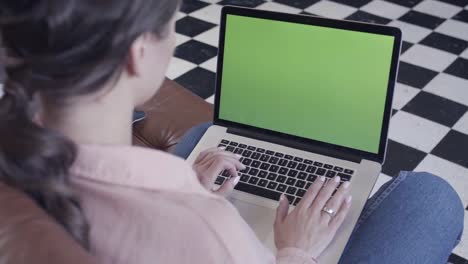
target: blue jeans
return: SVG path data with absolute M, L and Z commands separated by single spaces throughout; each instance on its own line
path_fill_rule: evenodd
M 369 263 L 390 264 L 420 263 L 429 264 L 445 264 L 454 247 L 458 244 L 463 231 L 464 215 L 464 209 L 459 197 L 452 187 L 444 180 L 429 173 L 401 172 L 398 176 L 381 187 L 373 197 L 368 200 L 340 261 L 340 264 L 348 263 L 353 264 Z M 188 132 L 175 149 L 174 154 L 186 159 L 210 125 L 212 123 L 206 123 L 193 128 Z

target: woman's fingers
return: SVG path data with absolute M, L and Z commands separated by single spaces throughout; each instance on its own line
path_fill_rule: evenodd
M 225 148 L 226 147 L 219 148 L 213 147 L 215 148 L 210 148 L 205 150 L 201 152 L 200 152 L 198 156 L 194 162 L 195 164 L 200 162 L 201 161 L 210 153 L 217 150 L 224 150 Z
M 322 188 L 312 204 L 311 209 L 315 212 L 320 212 L 324 207 L 332 195 L 335 190 L 338 186 L 340 182 L 340 177 L 337 176 L 328 182 L 325 187 Z
M 309 188 L 304 196 L 296 207 L 296 208 L 300 208 L 306 210 L 311 206 L 314 200 L 322 188 L 325 181 L 325 177 L 321 177 L 317 178 L 314 182 Z
M 214 192 L 217 194 L 222 196 L 226 196 L 225 197 L 231 194 L 235 186 L 236 186 L 240 179 L 240 177 L 232 177 L 226 181 L 221 185 L 219 189 Z
M 218 157 L 213 158 L 213 160 L 210 165 L 208 165 L 206 170 L 205 172 L 207 176 L 207 177 L 211 178 L 213 182 L 220 173 L 224 170 L 230 171 L 229 172 L 232 177 L 238 177 L 237 170 L 241 170 L 246 168 L 245 167 L 240 161 L 236 159 L 218 156 Z
M 352 198 L 351 196 L 347 196 L 342 203 L 337 213 L 329 223 L 329 226 L 332 230 L 332 232 L 336 232 L 338 229 L 343 223 L 351 207 Z
M 342 185 L 331 199 L 327 202 L 325 206 L 329 209 L 333 210 L 335 213 L 335 215 L 340 208 L 343 203 L 349 192 L 349 188 L 350 184 L 349 182 L 346 182 L 342 184 Z
M 206 164 L 211 163 L 213 159 L 219 157 L 223 157 L 230 158 L 238 160 L 242 157 L 241 156 L 230 152 L 225 151 L 221 149 L 215 149 L 205 154 L 203 158 L 198 161 L 198 164 L 202 165 Z

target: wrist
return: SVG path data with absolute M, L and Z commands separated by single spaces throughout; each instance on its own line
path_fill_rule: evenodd
M 278 257 L 293 257 L 297 259 L 301 261 L 297 263 L 312 264 L 318 264 L 318 262 L 317 257 L 316 257 L 312 254 L 300 248 L 294 247 L 284 247 L 280 249 L 278 249 L 278 254 L 277 252 Z

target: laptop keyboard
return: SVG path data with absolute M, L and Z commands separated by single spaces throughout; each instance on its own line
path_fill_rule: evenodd
M 290 155 L 236 142 L 223 139 L 217 147 L 225 147 L 227 152 L 228 151 L 242 156 L 240 160 L 247 168 L 238 172 L 240 180 L 234 189 L 278 201 L 283 192 L 289 200 L 290 204 L 297 205 L 310 186 L 317 178 L 322 176 L 326 177 L 326 182 L 336 176 L 341 176 L 341 183 L 351 180 L 354 170 L 349 169 L 318 161 L 314 161 Z M 217 178 L 215 183 L 221 185 L 230 177 L 229 171 L 223 171 Z

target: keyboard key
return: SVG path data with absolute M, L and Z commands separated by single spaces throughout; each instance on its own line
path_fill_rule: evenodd
M 252 167 L 255 168 L 259 168 L 261 164 L 261 162 L 256 160 L 254 160 L 251 164 Z
M 276 181 L 280 183 L 284 183 L 286 180 L 286 176 L 281 176 L 281 175 L 277 177 Z
M 350 169 L 346 169 L 345 168 L 344 173 L 352 175 L 353 173 L 354 175 L 354 171 Z
M 273 182 L 269 182 L 267 186 L 267 188 L 274 190 L 275 190 L 278 184 L 279 183 Z
M 222 144 L 219 144 L 218 147 L 219 148 L 223 147 L 226 148 L 226 145 Z
M 227 177 L 231 176 L 230 175 L 229 171 L 225 170 L 224 170 L 221 175 Z
M 306 191 L 307 190 L 302 189 L 298 189 L 296 193 L 296 196 L 301 197 L 303 197 L 305 195 Z
M 274 191 L 251 185 L 241 182 L 239 182 L 235 187 L 235 189 L 241 191 L 252 194 L 256 195 L 270 199 L 278 201 L 280 197 L 281 193 L 279 192 Z
M 275 157 L 271 157 L 269 161 L 269 163 L 273 164 L 277 164 L 279 160 L 279 158 Z
M 336 166 L 335 165 L 334 170 L 338 172 L 343 172 L 344 169 L 341 167 Z
M 298 165 L 296 169 L 300 171 L 305 171 L 307 167 L 308 166 L 302 163 L 298 164 Z
M 248 173 L 249 169 L 249 167 L 247 167 L 243 170 L 238 171 L 241 173 L 246 173 L 244 174 Z
M 294 195 L 296 193 L 297 189 L 297 188 L 290 186 L 289 186 L 286 192 L 289 194 Z
M 238 147 L 243 149 L 247 148 L 247 145 L 243 144 L 239 144 L 239 146 Z
M 294 185 L 296 181 L 296 179 L 292 178 L 287 178 L 286 183 L 288 185 L 294 186 Z
M 300 202 L 301 198 L 297 197 L 296 197 L 293 203 L 294 207 L 295 206 Z
M 246 175 L 242 175 L 240 179 L 240 182 L 249 182 L 247 181 L 251 178 L 250 177 Z
M 250 169 L 248 174 L 254 176 L 256 176 L 258 174 L 259 170 L 254 168 L 252 168 Z
M 249 181 L 248 182 L 248 183 L 256 185 L 259 180 L 259 178 L 255 177 L 251 177 Z
M 277 188 L 275 189 L 281 192 L 284 192 L 285 191 L 287 186 L 283 184 L 279 184 Z
M 223 144 L 227 144 L 225 145 L 229 144 L 229 141 L 227 140 L 223 140 L 225 139 L 221 140 L 222 145 Z
M 351 179 L 351 175 L 346 174 L 342 173 L 338 173 L 338 176 L 341 177 L 342 182 L 343 181 L 349 181 Z
M 265 149 L 259 148 L 257 148 L 257 152 L 260 153 L 265 153 Z
M 261 178 L 267 178 L 265 177 L 269 174 L 267 172 L 262 170 L 262 171 L 259 172 L 258 177 Z
M 299 172 L 298 176 L 297 177 L 298 179 L 305 180 L 306 179 L 308 174 L 304 172 Z
M 288 171 L 288 169 L 284 167 L 281 167 L 278 172 L 278 173 L 282 175 L 286 175 Z
M 315 172 L 317 168 L 318 167 L 312 166 L 308 166 L 307 170 L 305 170 L 309 173 L 315 173 Z
M 307 181 L 312 182 L 316 180 L 317 176 L 313 175 L 314 174 L 309 174 L 307 180 Z
M 285 155 L 285 159 L 292 160 L 293 158 L 293 156 L 289 155 Z
M 263 179 L 261 179 L 257 185 L 261 187 L 266 187 L 266 186 L 268 182 L 267 180 Z
M 274 172 L 276 173 L 279 169 L 279 167 L 275 165 L 274 165 L 270 166 L 270 167 L 269 171 Z
M 277 152 L 276 151 L 275 156 L 280 158 L 284 157 L 284 154 L 282 153 Z
M 267 149 L 266 154 L 270 155 L 274 155 L 276 153 L 274 151 L 268 150 Z
M 268 180 L 273 181 L 276 179 L 277 175 L 278 174 L 270 173 L 269 173 L 267 177 Z
M 309 189 L 309 187 L 310 187 L 312 183 L 311 182 L 307 182 L 305 188 L 305 189 Z
M 325 175 L 326 171 L 326 170 L 322 168 L 318 168 L 316 172 L 316 175 L 322 176 Z
M 291 169 L 295 169 L 297 165 L 297 162 L 291 161 L 290 161 L 287 166 L 287 167 Z
M 318 167 L 322 167 L 323 165 L 323 163 L 318 162 L 314 162 L 314 165 Z
M 284 159 L 281 159 L 278 164 L 280 166 L 286 166 L 288 164 L 288 160 Z
M 235 149 L 236 148 L 232 146 L 228 146 L 226 149 L 226 151 L 231 152 L 233 152 Z
M 215 184 L 222 185 L 224 182 L 226 178 L 219 176 L 218 176 L 215 181 Z
M 251 151 L 255 151 L 256 149 L 256 148 L 252 146 L 248 146 L 247 149 Z
M 296 177 L 298 173 L 299 172 L 295 170 L 291 170 L 288 172 L 288 176 L 292 177 Z
M 303 158 L 297 157 L 296 158 L 295 156 L 294 161 L 301 162 L 303 161 Z
M 327 169 L 333 169 L 333 165 L 328 164 L 324 164 L 324 168 Z
M 245 150 L 242 155 L 243 156 L 247 158 L 248 158 L 252 155 L 252 151 L 248 150 Z
M 243 153 L 243 149 L 239 148 L 236 148 L 234 152 L 236 154 L 242 155 L 241 154 Z
M 265 154 L 263 154 L 260 158 L 261 161 L 266 162 L 269 160 L 270 156 Z
M 289 204 L 292 204 L 294 201 L 295 197 L 291 195 L 286 194 L 286 196 L 289 202 Z
M 242 165 L 243 164 L 247 166 L 251 166 L 250 165 L 252 162 L 253 161 L 249 159 L 245 159 L 242 161 Z
M 258 160 L 261 156 L 261 154 L 256 152 L 252 154 L 251 157 L 253 159 Z
M 236 142 L 230 142 L 229 145 L 234 146 L 238 146 L 238 143 Z
M 262 163 L 260 167 L 262 170 L 268 170 L 270 166 L 270 164 L 266 163 Z
M 297 181 L 295 186 L 299 188 L 303 188 L 305 186 L 306 182 L 301 180 L 299 180 Z
M 328 172 L 327 170 L 326 177 L 331 178 L 335 177 L 337 173 L 334 171 L 329 170 Z
M 309 165 L 313 164 L 313 161 L 311 160 L 306 159 L 305 158 L 304 163 Z

